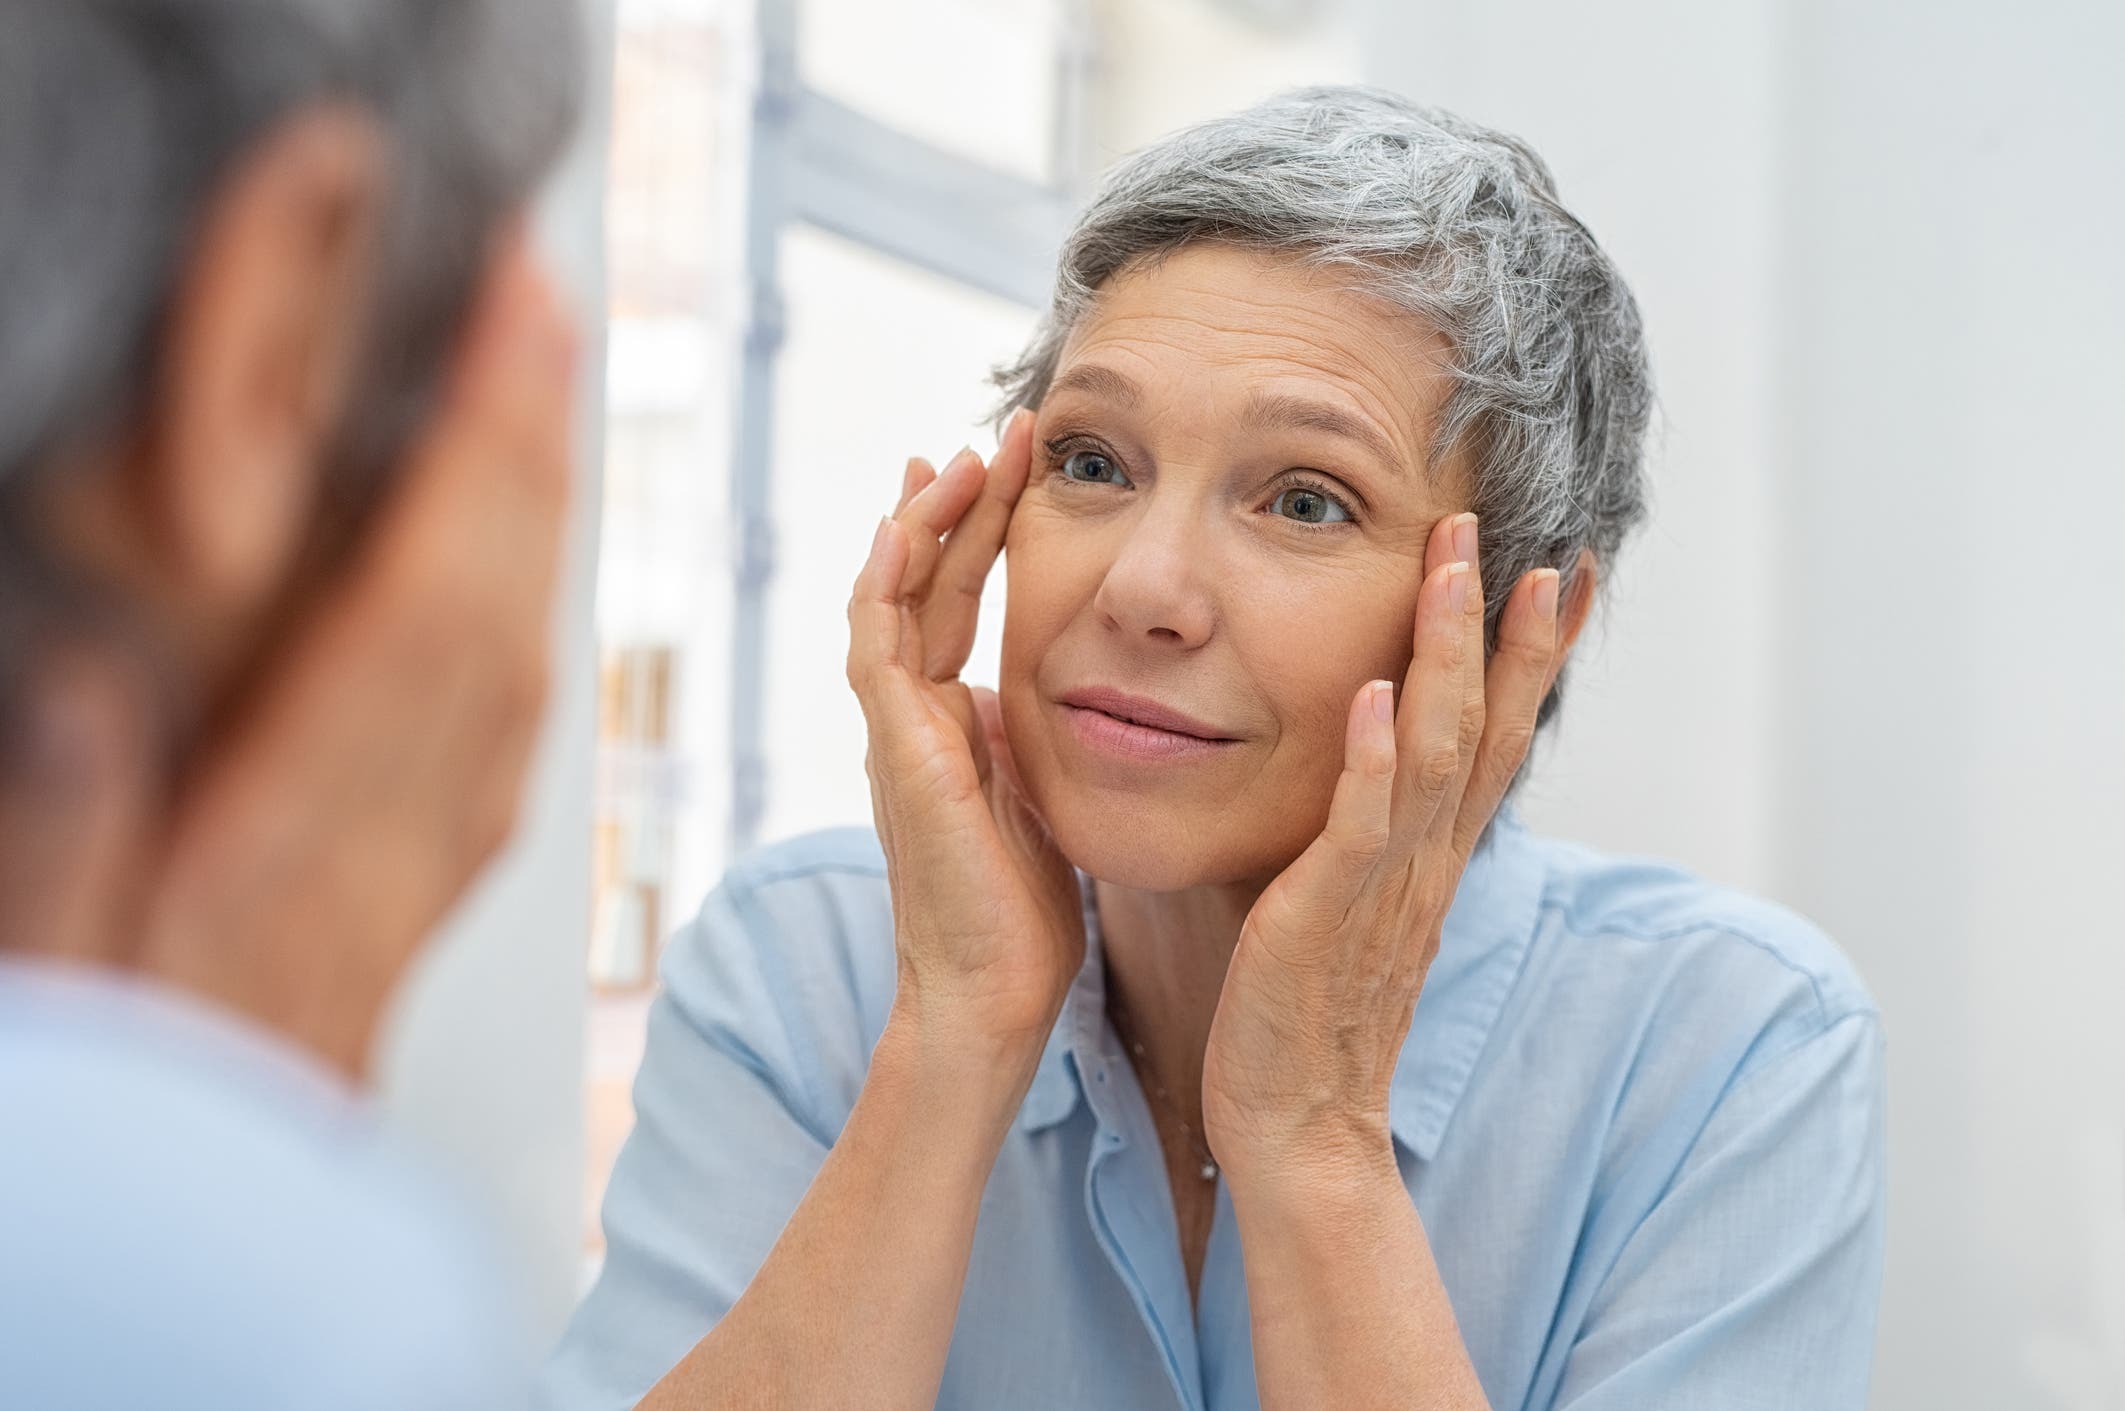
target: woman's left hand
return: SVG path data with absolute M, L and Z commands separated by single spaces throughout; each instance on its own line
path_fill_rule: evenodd
M 1345 759 L 1324 831 L 1262 894 L 1246 918 L 1221 994 L 1205 1054 L 1203 1092 L 1206 1135 L 1223 1169 L 1239 1181 L 1335 1163 L 1393 1161 L 1388 1125 L 1389 1092 L 1399 1053 L 1467 859 L 1528 751 L 1539 708 L 1558 666 L 1555 569 L 1539 569 L 1520 579 L 1501 619 L 1497 655 L 1486 665 L 1475 515 L 1442 518 L 1430 535 L 1415 628 L 1414 652 L 1397 711 L 1390 682 L 1370 681 L 1355 695 L 1346 722 Z

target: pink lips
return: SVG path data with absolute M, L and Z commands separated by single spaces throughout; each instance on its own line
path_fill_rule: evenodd
M 1215 727 L 1155 701 L 1104 687 L 1093 687 L 1070 691 L 1058 698 L 1080 743 L 1096 752 L 1138 761 L 1197 760 L 1237 743 Z

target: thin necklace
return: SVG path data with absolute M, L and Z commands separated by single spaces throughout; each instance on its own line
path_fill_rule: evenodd
M 1213 1155 L 1185 1118 L 1151 1066 L 1142 1043 L 1138 1041 L 1117 996 L 1110 991 L 1108 998 L 1109 1013 L 1125 1045 L 1137 1059 L 1139 1072 L 1147 1077 L 1158 1102 L 1168 1116 L 1180 1129 L 1186 1142 L 1198 1160 L 1198 1174 L 1204 1181 L 1215 1181 L 1218 1176 L 1218 1168 Z

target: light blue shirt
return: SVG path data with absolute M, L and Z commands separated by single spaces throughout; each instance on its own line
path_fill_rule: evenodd
M 1401 1169 L 1492 1408 L 1616 1411 L 1861 1408 L 1869 1377 L 1883 1250 L 1884 1166 L 1883 1040 L 1876 1007 L 1840 950 L 1800 915 L 1672 868 L 1533 834 L 1508 806 L 1464 874 L 1398 1065 L 1389 1113 Z M 837 830 L 766 848 L 740 862 L 667 951 L 635 1093 L 638 1123 L 617 1161 L 603 1210 L 608 1258 L 544 1377 L 544 1405 L 559 1411 L 629 1407 L 729 1309 L 763 1260 L 851 1111 L 894 992 L 893 932 L 883 858 L 869 830 Z M 1242 1249 L 1228 1192 L 1220 1191 L 1196 1306 L 1191 1308 L 1165 1170 L 1145 1099 L 1105 1017 L 1097 913 L 1087 905 L 1087 957 L 987 1187 L 938 1405 L 948 1411 L 1103 1411 L 1163 1407 L 1231 1411 L 1257 1407 Z
M 288 1046 L 175 993 L 121 978 L 0 960 L 0 1406 L 31 1411 L 432 1411 L 521 1406 L 530 1379 L 520 1320 L 464 1216 L 386 1141 L 368 1104 Z

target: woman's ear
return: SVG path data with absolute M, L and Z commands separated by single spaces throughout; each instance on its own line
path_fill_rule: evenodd
M 127 476 L 157 585 L 182 615 L 217 636 L 236 628 L 275 596 L 306 536 L 325 456 L 346 410 L 350 377 L 362 338 L 373 239 L 389 179 L 383 137 L 373 121 L 358 109 L 333 103 L 304 109 L 281 122 L 239 160 L 206 207 L 172 291 L 145 433 Z
M 1591 549 L 1582 548 L 1566 583 L 1566 593 L 1559 607 L 1559 625 L 1561 633 L 1560 663 L 1568 653 L 1588 618 L 1593 601 L 1599 567 L 1597 558 Z

